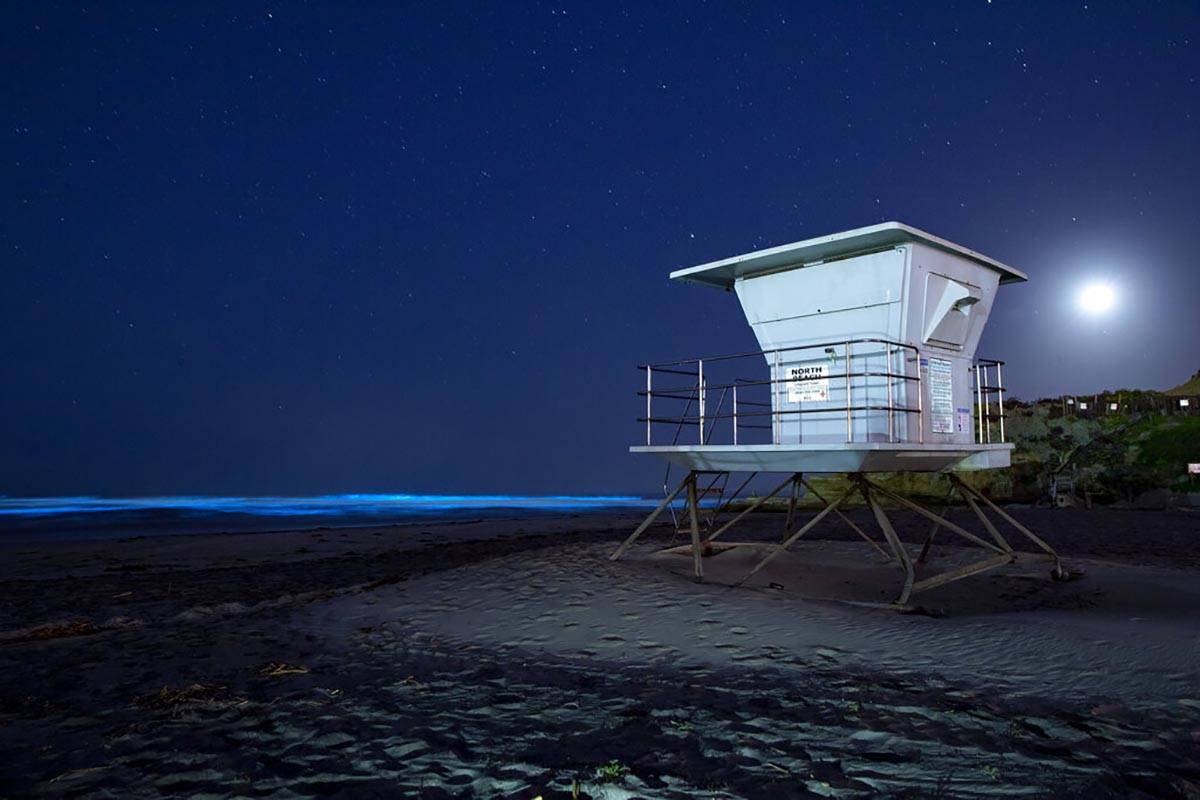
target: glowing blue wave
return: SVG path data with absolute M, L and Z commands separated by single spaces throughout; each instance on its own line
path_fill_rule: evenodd
M 517 510 L 579 510 L 654 506 L 658 501 L 632 496 L 610 495 L 592 496 L 436 495 L 394 494 L 340 494 L 309 497 L 244 497 L 188 496 L 134 498 L 64 497 L 32 498 L 11 498 L 0 496 L 0 517 L 41 517 L 126 512 L 170 511 L 187 515 L 240 514 L 258 516 L 371 516 L 466 510 L 512 509 Z

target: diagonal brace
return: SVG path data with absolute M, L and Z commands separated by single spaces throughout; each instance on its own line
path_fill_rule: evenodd
M 832 504 L 827 505 L 816 514 L 811 520 L 773 549 L 746 575 L 735 584 L 740 586 L 756 574 L 780 553 L 788 549 L 791 545 L 819 523 L 826 516 L 837 509 L 857 488 L 851 487 Z
M 758 508 L 785 488 L 794 480 L 794 476 L 790 476 L 769 493 L 758 499 L 727 522 L 723 526 L 706 538 L 703 544 L 707 546 L 744 517 Z
M 924 508 L 912 501 L 900 495 L 874 483 L 863 477 L 861 481 L 880 494 L 900 504 L 926 518 L 954 532 L 980 546 L 1001 555 L 1005 551 L 993 543 L 989 542 L 959 526 Z
M 1045 552 L 1054 558 L 1057 570 L 1062 570 L 1056 551 L 1043 540 L 1017 521 L 1010 515 L 998 506 L 990 499 L 961 480 L 958 476 L 950 474 L 949 477 L 965 496 L 971 495 L 987 504 L 994 512 L 1027 537 Z
M 862 538 L 873 547 L 887 560 L 891 560 L 891 558 L 883 548 L 844 513 L 840 510 L 836 510 L 834 513 Z M 803 484 L 821 503 L 829 503 L 806 479 L 802 479 Z
M 628 549 L 686 487 L 693 485 L 696 479 L 694 472 L 690 472 L 684 479 L 634 531 L 618 548 L 609 558 L 613 561 L 619 559 Z

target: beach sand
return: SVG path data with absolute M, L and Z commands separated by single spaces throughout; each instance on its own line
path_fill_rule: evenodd
M 900 614 L 837 601 L 888 601 L 899 588 L 899 573 L 832 518 L 742 589 L 729 586 L 781 532 L 782 514 L 757 514 L 735 539 L 755 543 L 704 559 L 708 583 L 692 582 L 690 555 L 656 552 L 685 540 L 668 525 L 657 526 L 619 563 L 606 558 L 641 518 L 617 512 L 258 534 L 177 536 L 119 541 L 0 545 L 0 796 L 695 797 L 1200 797 L 1200 513 L 1013 509 L 1013 515 L 1045 536 L 1084 577 L 1071 583 L 1052 582 L 1043 563 L 967 579 L 917 596 L 926 614 Z M 928 523 L 899 511 L 893 517 L 905 542 L 921 542 Z M 934 551 L 935 564 L 950 565 L 966 556 L 948 536 Z M 870 530 L 864 511 L 850 516 Z

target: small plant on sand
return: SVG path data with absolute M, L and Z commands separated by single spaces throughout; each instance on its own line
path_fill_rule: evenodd
M 621 781 L 630 769 L 614 759 L 606 764 L 601 766 L 596 769 L 596 778 L 602 782 L 613 783 Z
M 1021 722 L 1017 720 L 1012 720 L 1008 725 L 1006 731 L 1007 735 L 1011 738 L 1019 738 L 1026 735 L 1027 730 Z
M 847 709 L 850 713 L 854 714 L 858 714 L 861 710 L 861 704 L 857 701 L 850 701 L 847 705 Z
M 674 719 L 670 721 L 670 726 L 677 731 L 685 734 L 694 730 L 693 724 L 686 720 L 680 720 Z
M 986 764 L 980 767 L 981 771 L 994 781 L 998 781 L 1000 777 L 1000 769 L 996 765 Z

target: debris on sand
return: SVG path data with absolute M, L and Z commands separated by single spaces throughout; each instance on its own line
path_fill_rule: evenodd
M 50 779 L 49 783 L 53 784 L 65 780 L 69 780 L 79 776 L 103 771 L 109 769 L 111 765 L 104 765 L 100 766 L 79 768 L 62 773 Z
M 149 710 L 178 712 L 186 708 L 196 706 L 222 706 L 240 704 L 244 699 L 229 695 L 227 686 L 211 684 L 194 683 L 187 686 L 176 688 L 166 684 L 156 692 L 140 697 L 135 701 L 135 705 Z
M 283 662 L 268 662 L 259 668 L 259 675 L 265 677 L 277 677 L 286 675 L 301 674 L 307 674 L 311 671 L 308 667 L 301 665 L 290 665 Z
M 100 631 L 91 621 L 83 619 L 76 619 L 71 621 L 44 624 L 39 626 L 0 634 L 0 644 L 14 644 L 96 634 Z

